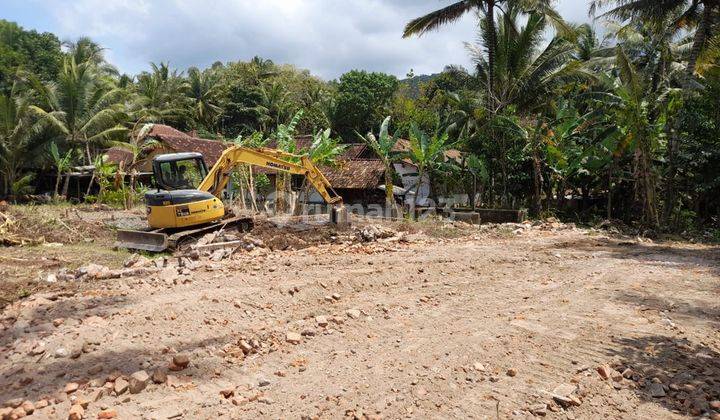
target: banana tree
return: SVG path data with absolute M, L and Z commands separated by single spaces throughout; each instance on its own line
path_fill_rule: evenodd
M 244 165 L 239 165 L 236 171 L 233 175 L 235 183 L 240 189 L 240 199 L 242 207 L 245 208 L 245 193 L 244 193 L 246 186 L 250 197 L 251 205 L 253 211 L 258 211 L 257 201 L 255 191 L 255 187 L 254 176 L 252 170 L 252 166 L 243 164 Z M 268 141 L 268 139 L 263 136 L 262 132 L 257 131 L 249 136 L 245 137 L 239 136 L 234 139 L 234 143 L 243 147 L 256 148 L 265 146 Z
M 135 123 L 131 131 L 130 142 L 118 141 L 114 141 L 109 143 L 114 147 L 130 152 L 131 156 L 129 162 L 122 163 L 118 166 L 116 174 L 118 175 L 119 182 L 124 182 L 124 170 L 129 170 L 130 177 L 129 182 L 129 190 L 125 200 L 125 209 L 133 208 L 136 189 L 136 180 L 138 173 L 136 166 L 141 160 L 141 156 L 145 156 L 152 151 L 162 147 L 161 143 L 155 139 L 147 138 L 146 135 L 152 128 L 153 124 L 146 124 L 140 125 L 145 117 L 141 117 Z
M 56 169 L 56 180 L 52 199 L 57 201 L 60 183 L 63 173 L 67 172 L 71 166 L 72 156 L 73 154 L 71 149 L 64 155 L 61 154 L 56 143 L 52 142 L 49 147 L 49 151 L 52 162 Z
M 295 139 L 295 134 L 296 128 L 300 121 L 303 115 L 303 111 L 301 110 L 296 113 L 288 124 L 279 124 L 273 136 L 276 140 L 277 148 L 288 153 L 297 153 L 297 145 Z M 291 194 L 290 176 L 286 173 L 279 172 L 276 174 L 275 189 L 276 194 L 275 201 L 275 212 L 279 214 L 287 212 L 290 206 L 288 198 Z
M 376 138 L 371 132 L 364 136 L 356 133 L 370 148 L 378 157 L 385 167 L 384 174 L 385 198 L 385 203 L 386 211 L 399 213 L 398 211 L 393 193 L 393 175 L 394 173 L 393 162 L 399 153 L 395 149 L 398 138 L 389 134 L 388 128 L 391 118 L 389 115 L 384 120 L 380 127 L 379 135 Z
M 482 194 L 481 186 L 488 180 L 488 172 L 485 162 L 476 155 L 472 154 L 463 154 L 462 159 L 458 167 L 463 183 L 463 187 L 468 195 L 469 207 L 473 210 L 476 206 L 476 196 L 479 192 Z
M 447 132 L 437 133 L 429 135 L 421 131 L 418 127 L 413 125 L 410 130 L 410 146 L 408 151 L 403 154 L 416 166 L 418 179 L 415 188 L 415 194 L 414 203 L 416 207 L 419 204 L 418 199 L 420 194 L 420 190 L 424 177 L 428 176 L 430 183 L 430 192 L 431 196 L 437 197 L 436 191 L 433 187 L 432 182 L 434 175 L 447 171 L 451 168 L 445 157 L 445 152 L 452 146 Z M 437 205 L 437 199 L 435 201 Z
M 312 142 L 308 149 L 301 151 L 301 154 L 306 154 L 315 165 L 330 167 L 337 165 L 337 160 L 348 146 L 340 144 L 340 140 L 331 138 L 331 129 L 320 130 L 314 134 Z M 304 179 L 302 189 L 305 202 L 307 202 L 311 190 L 311 186 L 307 179 Z M 302 211 L 301 206 L 296 206 L 295 213 L 298 216 Z

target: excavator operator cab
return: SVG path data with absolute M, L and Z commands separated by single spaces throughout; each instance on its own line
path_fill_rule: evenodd
M 208 170 L 201 153 L 174 153 L 172 154 L 165 154 L 156 156 L 153 160 L 153 172 L 158 189 L 163 189 L 169 191 L 191 189 L 197 189 L 200 184 L 207 174 Z
M 208 192 L 199 190 L 199 186 L 209 172 L 201 153 L 174 153 L 158 155 L 152 161 L 153 173 L 157 189 L 148 191 L 145 195 L 145 201 L 147 205 L 147 215 L 149 224 L 156 228 L 181 228 L 189 226 L 195 226 L 219 220 L 225 216 L 224 206 L 220 199 Z

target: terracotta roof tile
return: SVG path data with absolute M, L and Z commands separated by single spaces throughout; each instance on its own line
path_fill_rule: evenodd
M 373 189 L 381 185 L 383 179 L 385 168 L 381 161 L 377 160 L 363 159 L 340 161 L 337 167 L 323 167 L 322 171 L 332 186 L 333 188 L 356 189 Z
M 360 154 L 364 152 L 366 148 L 366 145 L 362 143 L 349 143 L 345 144 L 346 148 L 340 158 L 347 159 L 355 159 L 360 157 Z M 305 150 L 309 149 L 312 143 L 312 135 L 303 135 L 295 137 L 296 144 L 298 150 Z M 271 140 L 265 147 L 270 148 L 276 148 L 277 144 L 275 140 Z
M 353 143 L 348 145 L 336 167 L 325 167 L 321 168 L 333 188 L 356 189 L 373 189 L 381 185 L 385 167 L 378 159 L 357 159 L 362 155 L 372 156 L 364 143 Z M 233 145 L 226 142 L 197 138 L 165 125 L 155 123 L 145 137 L 154 138 L 161 142 L 166 149 L 173 152 L 199 152 L 203 155 L 208 166 L 214 165 L 225 149 Z M 107 151 L 110 160 L 116 163 L 123 161 L 128 162 L 131 158 L 131 153 L 119 148 L 112 148 Z M 312 136 L 307 135 L 296 138 L 299 149 L 306 149 L 310 147 L 312 140 Z M 254 173 L 273 173 L 273 171 L 258 167 L 254 167 Z M 272 148 L 277 145 L 271 141 L 266 147 Z
M 201 139 L 188 136 L 179 136 L 163 135 L 161 136 L 155 136 L 159 140 L 167 147 L 175 152 L 198 152 L 202 154 L 208 166 L 212 167 L 222 154 L 232 144 L 222 141 Z
M 175 136 L 180 136 L 191 137 L 185 133 L 170 126 L 162 124 L 153 124 L 149 131 L 146 133 L 145 137 Z
M 119 165 L 120 163 L 124 163 L 125 165 L 129 164 L 132 160 L 133 153 L 129 151 L 122 148 L 117 147 L 113 147 L 108 149 L 105 154 L 106 154 L 109 162 Z

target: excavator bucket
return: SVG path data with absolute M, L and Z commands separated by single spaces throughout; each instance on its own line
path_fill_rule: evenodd
M 122 248 L 147 251 L 152 252 L 162 252 L 169 248 L 168 235 L 164 233 L 133 230 L 117 230 L 117 247 Z
M 350 215 L 347 208 L 343 204 L 338 206 L 332 206 L 330 214 L 330 223 L 338 226 L 339 227 L 349 227 L 351 224 Z

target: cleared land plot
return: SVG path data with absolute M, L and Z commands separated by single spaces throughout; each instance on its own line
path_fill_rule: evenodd
M 717 248 L 683 244 L 659 244 L 610 238 L 598 232 L 542 226 L 524 229 L 504 228 L 482 231 L 468 229 L 461 235 L 413 235 L 364 243 L 346 241 L 330 235 L 325 242 L 297 250 L 273 251 L 260 247 L 214 261 L 204 256 L 179 269 L 173 265 L 118 279 L 76 281 L 71 293 L 54 290 L 32 296 L 5 307 L 0 342 L 0 402 L 15 399 L 52 402 L 35 413 L 43 417 L 66 418 L 74 397 L 91 400 L 84 413 L 92 419 L 104 408 L 115 409 L 121 418 L 217 417 L 274 418 L 368 416 L 423 418 L 545 416 L 549 418 L 675 418 L 712 413 L 720 394 L 720 253 Z M 138 370 L 152 374 L 157 368 L 170 376 L 133 394 L 116 386 Z M 188 367 L 170 363 L 177 354 L 188 355 Z M 66 394 L 67 383 L 78 383 L 79 390 Z

